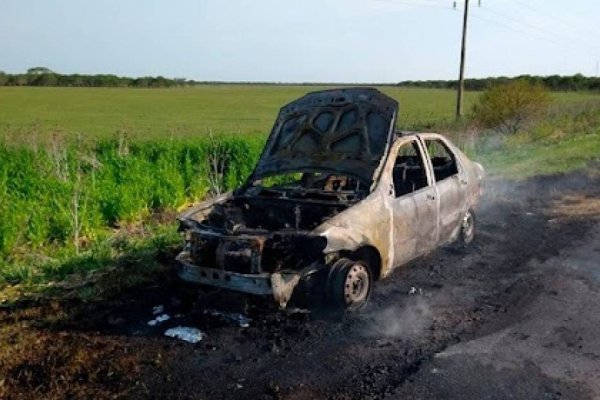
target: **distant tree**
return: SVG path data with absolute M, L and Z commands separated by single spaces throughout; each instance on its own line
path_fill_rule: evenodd
M 18 75 L 14 75 L 14 84 L 17 86 L 23 86 L 27 85 L 28 80 L 27 79 L 27 75 L 21 74 L 16 74 Z
M 184 78 L 174 78 L 174 81 L 177 86 L 185 86 L 187 84 L 187 80 Z
M 559 90 L 561 77 L 558 75 L 553 75 L 546 77 L 544 80 L 545 85 L 550 89 L 553 90 Z
M 58 82 L 58 75 L 54 73 L 41 74 L 38 83 L 39 86 L 57 86 Z
M 86 86 L 85 83 L 85 77 L 77 74 L 73 75 L 69 75 L 70 79 L 68 81 L 68 86 L 81 87 Z
M 149 86 L 151 78 L 147 77 L 142 77 L 140 78 L 134 79 L 133 83 L 132 81 L 132 86 L 136 87 L 140 87 L 144 88 Z
M 520 130 L 524 124 L 536 117 L 546 110 L 551 101 L 551 97 L 545 87 L 540 84 L 532 83 L 524 78 L 506 83 L 492 86 L 483 93 L 473 108 L 473 117 L 482 127 L 494 129 L 506 134 L 513 134 Z
M 44 67 L 32 67 L 27 70 L 27 74 L 30 75 L 36 75 L 49 74 L 54 72 L 48 68 Z
M 580 73 L 576 74 L 572 77 L 572 85 L 573 90 L 581 90 L 585 89 L 586 84 L 586 80 L 587 78 Z
M 9 78 L 5 72 L 1 71 L 0 72 L 0 86 L 2 86 L 6 85 L 9 79 Z

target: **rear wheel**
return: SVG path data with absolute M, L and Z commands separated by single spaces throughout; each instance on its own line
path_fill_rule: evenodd
M 372 277 L 371 272 L 367 264 L 363 261 L 358 261 L 342 258 L 333 265 L 328 281 L 329 297 L 333 304 L 338 308 L 353 311 L 359 310 L 365 306 L 370 298 L 372 283 Z
M 463 245 L 467 245 L 472 242 L 475 234 L 475 218 L 474 214 L 472 210 L 468 210 L 463 217 L 461 224 L 461 233 L 460 238 Z

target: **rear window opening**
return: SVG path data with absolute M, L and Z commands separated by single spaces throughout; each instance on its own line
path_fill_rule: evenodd
M 458 169 L 455 156 L 445 143 L 440 140 L 424 140 L 432 163 L 435 178 L 438 182 L 454 175 L 458 174 Z

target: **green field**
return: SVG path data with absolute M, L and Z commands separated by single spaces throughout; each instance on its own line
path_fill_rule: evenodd
M 70 135 L 76 133 L 98 137 L 109 137 L 119 130 L 140 138 L 156 138 L 169 136 L 186 137 L 205 134 L 209 129 L 216 133 L 268 133 L 280 107 L 286 103 L 310 91 L 322 89 L 324 87 L 288 86 L 215 85 L 175 89 L 84 88 L 0 87 L 0 120 L 5 130 L 46 133 L 55 131 Z M 453 117 L 455 93 L 449 90 L 407 89 L 386 87 L 382 90 L 396 99 L 402 104 L 398 125 L 403 128 Z M 476 95 L 468 92 L 466 99 L 467 106 Z
M 69 136 L 75 134 L 103 138 L 114 136 L 117 131 L 125 132 L 132 137 L 151 139 L 170 137 L 187 137 L 205 134 L 209 129 L 216 133 L 268 133 L 280 106 L 311 91 L 325 88 L 313 86 L 209 85 L 189 88 L 155 89 L 102 88 L 0 87 L 0 132 L 14 132 L 15 136 L 56 133 Z M 456 94 L 453 90 L 382 87 L 383 91 L 400 102 L 400 111 L 397 126 L 402 129 L 416 129 L 430 126 L 453 119 Z M 554 94 L 560 102 L 569 102 L 598 97 L 597 95 L 569 92 Z M 465 107 L 468 111 L 478 93 L 466 92 Z
M 279 109 L 282 105 L 310 91 L 324 88 L 313 86 L 212 85 L 189 88 L 165 89 L 85 88 L 0 87 L 0 122 L 5 130 L 29 133 L 59 132 L 70 135 L 77 133 L 97 137 L 108 137 L 123 130 L 135 138 L 156 138 L 169 136 L 186 137 L 205 134 L 209 129 L 216 133 L 268 133 Z M 447 90 L 385 87 L 381 89 L 399 101 L 401 108 L 398 127 L 409 128 L 437 122 L 453 117 L 455 92 Z M 467 108 L 476 97 L 476 93 L 467 93 L 466 102 Z

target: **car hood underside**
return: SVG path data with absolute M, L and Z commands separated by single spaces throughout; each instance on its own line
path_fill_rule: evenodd
M 396 101 L 375 89 L 369 88 L 348 88 L 313 92 L 285 106 L 281 109 L 261 157 L 250 179 L 256 179 L 286 171 L 318 170 L 329 171 L 350 175 L 370 183 L 382 159 L 386 155 L 390 145 L 398 106 Z

